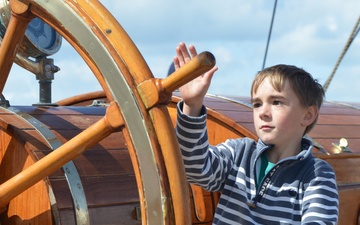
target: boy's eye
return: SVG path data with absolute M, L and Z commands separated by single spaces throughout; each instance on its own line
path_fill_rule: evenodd
M 261 106 L 261 104 L 259 103 L 253 103 L 252 106 L 253 104 L 253 108 L 257 108 Z
M 281 105 L 282 103 L 282 102 L 278 100 L 274 100 L 273 105 Z

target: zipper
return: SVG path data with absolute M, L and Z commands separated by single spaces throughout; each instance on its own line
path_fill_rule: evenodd
M 275 174 L 279 169 L 279 168 L 287 163 L 291 163 L 288 161 L 284 161 L 280 163 L 275 165 L 264 177 L 261 182 L 259 188 L 257 188 L 255 197 L 251 201 L 247 201 L 246 204 L 253 208 L 256 208 L 256 203 L 261 201 L 262 198 L 264 194 L 265 194 L 268 187 L 267 187 L 270 182 L 274 176 Z M 255 183 L 257 183 L 256 179 L 255 178 Z

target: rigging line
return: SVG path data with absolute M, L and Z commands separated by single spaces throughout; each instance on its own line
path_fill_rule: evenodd
M 268 49 L 271 36 L 273 24 L 274 19 L 276 10 L 277 2 L 277 0 L 275 0 L 274 7 L 273 11 L 272 18 L 270 26 L 270 28 L 268 36 L 266 48 L 263 62 L 262 69 L 266 68 L 265 67 L 266 60 L 267 56 Z
M 360 15 L 355 25 L 347 42 L 336 64 L 332 72 L 328 78 L 324 85 L 324 91 L 326 92 L 330 83 L 333 78 L 336 71 L 345 54 L 349 48 L 352 42 L 355 38 L 355 37 L 359 32 L 359 31 Z
M 360 30 L 360 26 L 359 26 L 354 34 L 354 36 L 352 38 L 351 43 L 353 41 L 356 36 L 359 32 Z M 360 20 L 360 17 L 359 18 Z

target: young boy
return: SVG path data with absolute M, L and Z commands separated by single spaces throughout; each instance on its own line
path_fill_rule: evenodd
M 213 224 L 227 224 L 231 225 L 240 224 L 261 224 L 265 225 L 278 224 L 336 224 L 338 219 L 338 195 L 334 171 L 326 162 L 312 156 L 312 142 L 302 137 L 315 125 L 318 115 L 319 109 L 323 101 L 324 91 L 321 85 L 307 72 L 294 66 L 284 65 L 277 65 L 259 72 L 254 79 L 251 89 L 251 98 L 253 106 L 253 116 L 256 132 L 259 138 L 257 141 L 248 138 L 230 139 L 216 146 L 209 146 L 206 125 L 206 110 L 203 104 L 204 97 L 209 87 L 211 79 L 218 67 L 215 67 L 208 72 L 180 88 L 180 92 L 183 101 L 178 104 L 178 117 L 176 131 L 182 153 L 188 181 L 204 188 L 209 191 L 218 191 L 222 192 L 214 217 Z M 191 45 L 188 50 L 183 42 L 176 48 L 177 56 L 173 59 L 176 70 L 189 61 L 193 57 L 197 55 L 195 47 Z

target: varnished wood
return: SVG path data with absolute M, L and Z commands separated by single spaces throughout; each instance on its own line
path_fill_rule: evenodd
M 7 79 L 17 52 L 19 46 L 22 40 L 26 30 L 28 24 L 33 17 L 26 13 L 29 5 L 20 1 L 13 1 L 10 5 L 14 11 L 18 13 L 18 15 L 12 11 L 12 15 L 10 19 L 9 23 L 0 47 L 0 93 L 2 93 Z
M 213 54 L 209 52 L 202 52 L 196 56 L 191 59 L 187 64 L 175 71 L 163 80 L 161 85 L 163 89 L 167 92 L 171 93 L 185 84 L 206 72 L 211 69 L 215 66 L 215 58 Z
M 206 218 L 206 205 L 204 197 L 203 190 L 201 187 L 191 184 L 190 187 L 192 194 L 193 201 L 195 212 L 196 217 L 200 222 L 204 222 Z
M 30 6 L 29 2 L 18 0 L 14 0 L 16 1 L 11 1 L 9 2 L 11 10 L 14 14 L 16 16 L 22 16 L 31 18 L 32 16 L 29 12 L 28 14 L 29 6 Z
M 68 41 L 85 61 L 99 82 L 109 101 L 114 101 L 119 104 L 125 122 L 123 133 L 134 169 L 140 200 L 142 222 L 150 224 L 190 224 L 188 193 L 181 184 L 185 182 L 182 163 L 177 163 L 164 165 L 163 157 L 178 158 L 170 155 L 177 146 L 169 145 L 171 151 L 163 152 L 162 146 L 166 147 L 165 143 L 174 141 L 174 134 L 166 138 L 160 137 L 159 133 L 173 133 L 173 127 L 168 125 L 169 117 L 161 106 L 151 111 L 147 110 L 136 88 L 139 84 L 153 77 L 145 61 L 132 41 L 110 13 L 97 1 L 92 0 L 88 1 L 33 1 L 20 1 L 29 6 L 29 15 L 38 17 L 49 24 Z M 117 121 L 122 121 L 121 116 L 112 116 L 106 119 L 110 129 L 116 125 Z M 153 126 L 153 121 L 160 121 L 165 123 Z M 145 176 L 151 172 L 151 179 Z M 16 12 L 20 13 L 20 6 Z M 160 129 L 161 125 L 167 129 Z M 17 190 L 11 194 L 16 195 Z M 11 57 L 7 57 L 11 63 Z
M 19 221 L 24 224 L 34 224 L 38 223 L 45 224 L 51 224 L 53 219 L 51 211 L 51 206 L 48 194 L 47 179 L 38 182 L 17 196 L 6 206 L 6 210 L 0 215 L 1 223 L 4 224 L 19 224 Z M 0 131 L 0 153 L 1 157 L 0 162 L 0 183 L 4 182 L 18 173 L 34 164 L 37 160 L 33 155 L 29 154 L 31 146 L 27 144 L 27 142 L 22 139 L 21 134 L 17 133 L 17 130 L 10 124 L 6 122 L 1 124 Z M 24 204 L 25 201 L 28 204 Z
M 66 106 L 70 105 L 75 106 L 79 104 L 79 105 L 83 106 L 92 104 L 94 100 L 107 100 L 107 99 L 104 92 L 102 91 L 96 91 L 94 92 L 81 94 L 79 95 L 69 97 L 58 101 L 55 103 L 61 106 Z M 86 101 L 83 100 L 86 99 Z
M 160 172 L 166 171 L 167 175 L 160 178 L 160 184 L 166 196 L 161 201 L 163 209 L 170 206 L 171 210 L 167 210 L 163 216 L 160 215 L 161 212 L 156 212 L 160 217 L 164 217 L 165 223 L 173 223 L 172 220 L 175 219 L 175 223 L 183 225 L 190 223 L 188 204 L 188 195 L 187 188 L 184 192 L 181 184 L 185 182 L 183 172 L 183 164 L 175 162 L 174 164 L 165 163 L 166 170 L 162 169 L 164 161 L 163 157 L 176 158 L 169 155 L 175 152 L 176 146 L 168 144 L 170 151 L 166 152 L 166 143 L 171 143 L 175 140 L 173 134 L 173 128 L 168 125 L 167 118 L 162 118 L 167 115 L 163 113 L 162 106 L 147 112 L 146 106 L 144 102 L 139 101 L 137 105 L 142 114 L 142 119 L 148 123 L 149 133 L 154 134 L 149 136 L 157 165 Z M 77 8 L 81 15 L 88 18 L 89 22 L 94 29 L 93 31 L 100 40 L 104 43 L 111 43 L 114 49 L 113 51 L 109 51 L 113 59 L 121 69 L 122 75 L 132 90 L 132 95 L 139 99 L 142 97 L 135 89 L 140 84 L 152 77 L 152 74 L 140 53 L 126 33 L 113 17 L 109 15 L 105 21 L 103 15 L 109 13 L 96 1 L 78 1 L 70 7 Z M 139 185 L 138 189 L 140 194 L 140 198 L 145 199 L 140 203 L 143 205 L 142 210 L 143 221 L 147 221 L 153 218 L 154 212 L 149 212 L 145 211 L 152 205 L 156 205 L 152 202 L 146 202 L 147 198 L 152 198 L 152 196 L 148 196 L 151 190 L 145 192 L 141 184 L 146 184 L 141 171 L 143 166 L 136 166 L 139 161 L 138 155 L 145 149 L 136 149 L 137 143 L 131 143 L 131 139 L 134 135 L 130 129 L 124 130 L 129 149 L 134 166 L 138 167 L 135 172 Z M 114 89 L 110 92 L 105 86 L 119 81 L 116 77 L 108 77 L 105 82 L 102 76 L 97 76 L 103 87 L 106 94 L 111 101 L 114 94 L 118 102 L 124 97 L 115 93 L 119 89 Z M 161 137 L 161 133 L 170 133 L 169 137 Z M 92 67 L 96 75 L 97 75 L 97 68 Z M 152 128 L 158 133 L 152 133 Z M 167 197 L 170 191 L 171 198 Z M 161 122 L 156 125 L 154 121 Z M 81 55 L 86 58 L 88 55 Z M 126 131 L 130 131 L 129 135 Z M 166 122 L 161 124 L 164 120 Z
M 198 210 L 196 204 L 196 200 L 195 200 L 193 195 L 191 193 L 190 199 L 191 205 L 192 220 L 192 224 L 207 224 L 211 225 L 212 224 L 213 216 L 215 211 L 216 203 L 214 200 L 214 194 L 206 191 L 204 190 L 202 190 L 202 201 L 204 201 L 204 208 L 205 212 L 203 212 L 203 216 L 206 216 L 204 217 L 198 218 L 196 210 L 197 211 Z
M 336 178 L 338 186 L 339 194 L 339 205 L 340 203 L 339 212 L 339 220 L 338 224 L 357 224 L 360 211 L 359 212 L 360 206 L 360 153 L 346 153 L 352 155 L 347 157 L 345 152 L 344 154 L 324 156 L 318 156 L 321 158 L 325 159 L 334 169 L 336 173 Z
M 142 99 L 146 107 L 150 108 L 157 104 L 166 104 L 170 102 L 173 91 L 197 77 L 206 72 L 215 66 L 215 59 L 213 55 L 209 52 L 203 52 L 198 55 L 194 57 L 186 64 L 164 79 L 158 79 L 156 78 L 147 80 L 140 84 L 139 84 L 137 88 Z
M 68 162 L 83 153 L 88 147 L 98 142 L 119 128 L 122 124 L 121 116 L 117 115 L 119 113 L 116 104 L 114 104 L 107 109 L 107 115 L 97 122 L 60 147 L 55 151 L 52 152 L 40 160 L 35 164 L 18 174 L 8 180 L 0 185 L 0 207 L 4 207 L 15 197 L 45 177 L 56 171 Z
M 172 122 L 166 105 L 162 105 L 164 106 L 155 107 L 149 110 L 153 123 L 155 133 L 150 135 L 159 135 L 157 138 L 161 147 L 161 152 L 165 167 L 167 176 L 172 178 L 169 183 L 169 191 L 171 195 L 171 200 L 177 203 L 172 206 L 172 209 L 169 204 L 169 208 L 163 210 L 168 210 L 169 214 L 173 209 L 175 212 L 175 220 L 179 224 L 191 224 L 191 220 L 190 216 L 181 218 L 178 217 L 183 213 L 187 213 L 190 214 L 189 203 L 189 194 L 187 186 L 185 171 L 183 168 L 183 162 L 178 160 L 181 156 L 177 139 L 173 130 Z
M 134 212 L 136 207 L 140 207 L 136 181 L 128 150 L 124 144 L 124 138 L 121 132 L 115 132 L 73 160 L 81 178 L 78 182 L 83 184 L 90 213 L 91 224 L 105 223 L 124 224 L 142 224 L 136 218 Z M 64 224 L 75 224 L 74 205 L 67 181 L 62 170 L 58 170 L 39 183 L 35 187 L 43 187 L 43 192 L 32 187 L 15 198 L 8 207 L 9 210 L 4 212 L 1 220 L 3 224 L 51 224 L 55 214 L 59 214 L 59 223 Z M 3 182 L 22 171 L 21 161 L 12 165 L 12 159 L 21 160 L 21 154 L 31 159 L 32 164 L 46 156 L 51 152 L 44 138 L 39 133 L 17 116 L 0 110 L 0 116 L 3 128 L 12 144 L 11 146 L 6 145 L 7 141 L 0 142 L 9 147 L 1 147 L 6 155 L 6 161 L 2 157 L 2 174 L 12 168 L 16 169 L 10 174 L 2 175 Z M 56 126 L 56 136 L 64 143 L 82 131 L 87 125 L 84 121 L 96 122 L 105 115 L 105 107 L 71 107 L 67 108 L 59 107 L 42 108 L 30 107 L 18 107 L 23 112 L 28 112 L 40 120 L 45 119 L 43 124 L 51 128 Z M 53 189 L 56 200 L 56 206 L 50 211 L 49 195 L 46 187 Z M 46 208 L 40 213 L 34 214 L 39 206 L 43 198 Z M 22 219 L 10 216 L 15 214 L 24 218 L 23 214 L 32 219 Z M 15 146 L 26 146 L 26 150 L 21 147 Z M 48 221 L 43 217 L 47 214 Z M 27 201 L 26 205 L 20 201 Z M 24 194 L 28 198 L 22 198 Z M 29 207 L 34 208 L 29 211 Z

